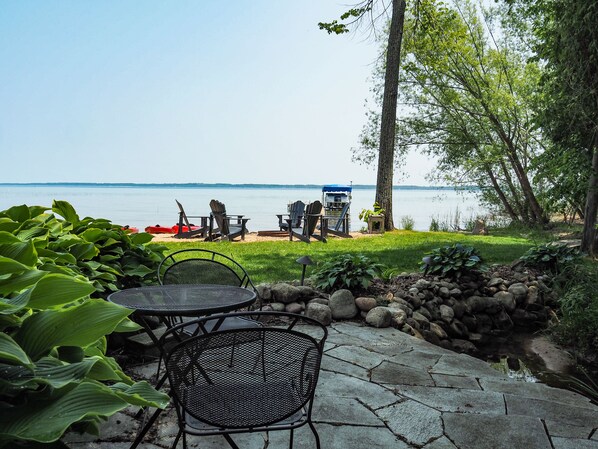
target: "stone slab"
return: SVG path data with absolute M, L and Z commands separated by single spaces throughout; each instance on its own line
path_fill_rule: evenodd
M 98 442 L 76 443 L 69 443 L 68 446 L 71 449 L 129 449 L 133 441 L 125 442 L 114 442 L 96 441 Z M 164 449 L 163 446 L 158 446 L 152 443 L 143 443 L 138 446 L 138 449 Z
M 592 434 L 592 428 L 585 426 L 576 426 L 555 421 L 549 420 L 545 420 L 545 424 L 548 432 L 551 437 L 577 438 L 586 439 Z
M 473 390 L 481 390 L 480 386 L 477 379 L 472 377 L 460 376 L 441 374 L 431 374 L 432 377 L 437 387 L 448 388 L 466 389 Z
M 321 367 L 322 371 L 327 371 L 344 374 L 364 380 L 369 381 L 369 370 L 357 365 L 332 357 L 325 355 L 322 360 Z
M 101 434 L 103 440 L 120 441 L 132 441 L 134 438 L 134 434 L 139 423 L 131 417 L 121 412 L 118 412 L 108 418 L 106 422 L 102 423 L 100 430 Z M 97 436 L 86 433 L 69 432 L 62 439 L 66 444 L 91 442 L 97 440 Z
M 360 366 L 367 369 L 370 369 L 378 365 L 384 361 L 386 357 L 363 347 L 349 346 L 339 346 L 326 352 L 326 355 Z
M 598 441 L 598 429 L 594 429 L 594 431 L 590 439 L 593 440 Z
M 377 410 L 376 413 L 380 418 L 384 420 L 392 432 L 396 435 L 400 435 L 402 439 L 406 440 L 411 444 L 421 446 L 438 438 L 443 435 L 443 426 L 440 412 L 424 405 L 411 400 L 405 400 L 405 401 Z
M 377 384 L 365 381 L 346 375 L 322 371 L 319 378 L 316 390 L 316 401 L 328 400 L 329 397 L 335 398 L 339 397 L 359 399 L 364 404 L 372 409 L 375 409 L 389 405 L 398 401 L 400 399 L 392 391 Z
M 547 400 L 573 405 L 577 407 L 583 407 L 593 409 L 597 407 L 592 405 L 589 399 L 577 393 L 567 390 L 556 388 L 540 383 L 516 381 L 505 381 L 494 379 L 480 379 L 480 384 L 483 390 L 511 394 L 531 398 Z
M 371 371 L 371 381 L 377 383 L 399 385 L 411 385 L 434 386 L 435 384 L 431 376 L 425 371 L 420 368 L 406 366 L 387 361 L 385 361 Z
M 596 441 L 585 439 L 577 439 L 571 438 L 554 437 L 552 440 L 554 449 L 598 449 L 598 441 Z
M 314 401 L 313 420 L 324 423 L 366 426 L 379 427 L 384 427 L 384 423 L 371 411 L 362 404 L 356 399 L 339 397 L 335 398 L 325 397 L 321 397 Z
M 435 364 L 431 370 L 431 373 L 454 375 L 458 375 L 477 378 L 509 379 L 507 376 L 490 367 L 486 362 L 463 354 L 459 355 L 452 353 L 441 356 L 439 361 Z
M 444 413 L 442 417 L 444 423 L 445 435 L 460 449 L 550 449 L 551 445 L 540 419 L 518 416 L 498 416 L 454 413 Z
M 444 436 L 442 436 L 442 437 L 424 446 L 422 449 L 458 449 L 449 439 Z
M 505 415 L 505 407 L 502 394 L 477 390 L 465 390 L 442 388 L 411 386 L 398 386 L 395 391 L 400 395 L 407 397 L 440 411 L 464 413 L 471 414 L 480 413 L 496 415 Z
M 504 394 L 505 398 L 508 415 L 519 415 L 530 416 L 577 426 L 598 427 L 598 407 L 591 409 L 584 407 L 576 407 L 571 405 L 537 399 L 522 397 L 509 394 Z
M 365 448 L 370 449 L 415 449 L 415 447 L 407 444 L 397 438 L 387 428 L 373 427 L 349 426 L 333 426 L 316 422 L 315 426 L 320 437 L 321 447 L 328 449 L 361 449 Z M 298 449 L 313 449 L 316 447 L 314 438 L 309 426 L 304 426 L 295 430 L 295 435 L 293 448 Z M 269 449 L 288 447 L 288 432 L 280 431 L 282 432 L 271 432 Z
M 399 354 L 389 359 L 396 363 L 403 365 L 428 371 L 437 364 L 442 355 L 434 352 L 422 351 L 413 349 L 409 351 Z

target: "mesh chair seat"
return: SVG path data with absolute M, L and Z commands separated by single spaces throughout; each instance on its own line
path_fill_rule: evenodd
M 320 447 L 319 438 L 311 420 L 311 413 L 327 329 L 318 322 L 303 316 L 278 312 L 242 312 L 233 314 L 206 317 L 181 324 L 168 331 L 162 338 L 167 339 L 169 333 L 179 335 L 186 327 L 193 326 L 197 329 L 216 328 L 211 322 L 225 323 L 227 318 L 243 318 L 249 316 L 256 322 L 261 322 L 261 327 L 222 329 L 190 336 L 169 348 L 166 357 L 167 374 L 179 421 L 179 433 L 173 445 L 175 447 L 181 435 L 186 446 L 185 434 L 202 435 L 223 435 L 232 448 L 237 448 L 230 435 L 245 432 L 280 430 L 291 430 L 291 444 L 294 428 L 308 423 L 316 439 L 316 447 Z M 298 331 L 298 324 L 311 324 L 308 332 Z M 269 318 L 275 327 L 263 322 Z

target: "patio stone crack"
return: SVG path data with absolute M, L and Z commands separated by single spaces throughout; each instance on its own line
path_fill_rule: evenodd
M 551 446 L 551 449 L 555 449 L 552 439 L 552 438 L 548 430 L 545 420 L 542 419 L 540 420 L 543 426 L 543 427 L 548 439 Z

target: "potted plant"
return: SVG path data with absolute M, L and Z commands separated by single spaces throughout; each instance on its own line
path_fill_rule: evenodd
M 385 210 L 375 201 L 373 205 L 373 210 L 367 209 L 362 209 L 359 215 L 359 219 L 364 221 L 367 225 L 368 233 L 384 233 L 384 216 Z

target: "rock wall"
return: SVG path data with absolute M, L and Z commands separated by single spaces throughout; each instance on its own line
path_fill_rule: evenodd
M 546 284 L 547 278 L 521 266 L 509 267 L 499 266 L 488 272 L 464 276 L 457 280 L 450 280 L 417 274 L 404 274 L 386 282 L 377 280 L 367 292 L 355 296 L 352 291 L 340 289 L 329 296 L 307 286 L 295 286 L 287 284 L 261 285 L 257 287 L 261 298 L 269 309 L 297 313 L 303 313 L 327 325 L 333 320 L 361 318 L 370 326 L 379 327 L 391 326 L 440 346 L 462 352 L 472 353 L 490 339 L 507 335 L 516 325 L 532 329 L 545 326 L 551 315 L 551 308 L 556 298 Z

